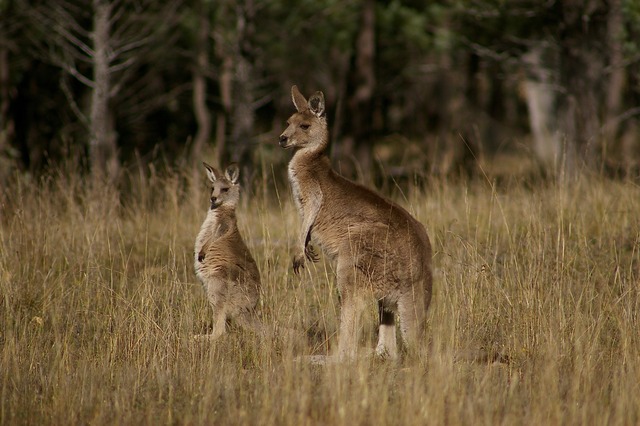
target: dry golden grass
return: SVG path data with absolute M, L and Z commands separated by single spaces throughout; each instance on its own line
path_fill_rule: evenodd
M 541 184 L 533 189 L 518 185 L 497 191 L 485 183 L 434 183 L 423 193 L 416 191 L 398 199 L 426 225 L 434 246 L 435 286 L 429 317 L 428 335 L 419 357 L 395 364 L 367 358 L 351 365 L 315 366 L 295 361 L 295 356 L 323 353 L 335 346 L 339 307 L 331 265 L 322 261 L 296 277 L 291 273 L 290 250 L 298 220 L 285 186 L 270 200 L 248 199 L 239 212 L 241 230 L 258 263 L 264 284 L 260 310 L 266 323 L 296 328 L 315 336 L 302 348 L 279 338 L 272 342 L 235 329 L 215 343 L 194 342 L 189 337 L 207 328 L 212 314 L 193 272 L 192 245 L 207 207 L 204 184 L 193 193 L 180 177 L 155 178 L 145 184 L 134 184 L 132 196 L 121 202 L 105 187 L 93 190 L 71 174 L 35 183 L 18 178 L 6 191 L 0 219 L 0 424 L 611 424 L 640 424 L 640 189 L 634 184 L 586 178 L 567 188 Z M 361 345 L 372 345 L 375 336 L 373 300 L 363 328 Z M 471 362 L 463 355 L 478 352 L 508 356 L 509 363 Z

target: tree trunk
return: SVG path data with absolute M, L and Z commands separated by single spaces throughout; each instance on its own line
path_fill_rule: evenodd
M 619 147 L 618 143 L 619 133 L 619 123 L 617 117 L 622 113 L 622 104 L 625 82 L 625 73 L 622 41 L 624 36 L 624 21 L 622 11 L 621 0 L 610 0 L 607 24 L 607 40 L 609 56 L 608 69 L 609 67 L 609 76 L 607 84 L 604 125 L 603 128 L 603 142 L 605 145 L 605 154 L 609 154 L 610 150 Z M 629 153 L 621 152 L 617 152 L 618 158 L 628 158 Z
M 208 2 L 204 0 L 199 0 L 199 25 L 196 46 L 196 63 L 193 75 L 193 99 L 194 111 L 198 128 L 194 140 L 191 152 L 191 162 L 193 166 L 202 156 L 203 148 L 210 139 L 211 131 L 211 122 L 210 113 L 207 104 L 207 80 L 206 73 L 209 67 L 209 57 L 208 50 L 209 44 L 210 20 Z
M 560 41 L 560 84 L 567 94 L 559 98 L 558 108 L 559 124 L 565 144 L 562 170 L 568 178 L 575 175 L 581 165 L 591 169 L 596 168 L 601 140 L 601 123 L 598 111 L 599 91 L 604 70 L 603 56 L 599 43 L 606 37 L 606 23 L 600 19 L 602 4 L 595 0 L 584 2 L 576 0 L 567 0 L 561 4 L 565 27 L 559 37 Z
M 90 143 L 89 147 L 91 168 L 95 177 L 107 179 L 112 182 L 117 177 L 119 170 L 115 133 L 109 109 L 110 91 L 109 49 L 111 8 L 108 2 L 103 0 L 93 0 L 94 12 L 94 26 L 92 36 L 94 54 L 93 59 L 93 84 L 90 109 Z
M 9 112 L 9 109 L 11 101 L 9 87 L 10 82 L 9 55 L 9 51 L 5 44 L 0 41 L 0 219 L 2 219 L 4 195 L 4 190 L 6 186 L 6 181 L 10 174 L 12 169 L 11 165 L 7 159 L 11 158 L 9 151 L 9 147 L 14 136 L 15 127 L 13 119 Z
M 253 140 L 255 117 L 255 113 L 253 105 L 253 82 L 251 77 L 253 69 L 252 64 L 244 57 L 239 57 L 236 63 L 235 71 L 234 102 L 232 121 L 231 141 L 233 148 L 231 155 L 232 160 L 240 165 L 242 172 L 243 186 L 247 192 L 251 191 L 251 183 L 253 175 L 255 169 L 252 166 L 252 158 L 251 147 Z
M 9 49 L 2 43 L 0 43 L 0 155 L 6 152 L 8 146 L 14 135 L 14 123 L 12 118 L 9 114 L 9 108 L 11 102 L 9 88 L 10 80 L 9 57 Z
M 254 124 L 254 115 L 252 91 L 252 81 L 251 76 L 252 70 L 252 66 L 247 59 L 243 57 L 239 57 L 235 68 L 234 105 L 232 119 L 232 129 L 231 136 L 233 147 L 232 157 L 234 161 L 241 162 L 249 160 L 249 150 L 253 134 Z
M 361 12 L 361 20 L 355 48 L 355 60 L 352 80 L 354 88 L 353 96 L 348 100 L 348 114 L 347 121 L 351 127 L 345 132 L 347 136 L 341 156 L 348 156 L 358 160 L 358 173 L 360 180 L 369 183 L 373 178 L 372 162 L 373 134 L 372 128 L 373 108 L 373 99 L 376 87 L 375 58 L 376 43 L 375 38 L 375 0 L 364 0 Z
M 213 161 L 216 166 L 221 166 L 221 162 L 224 156 L 225 151 L 227 128 L 227 121 L 230 115 L 232 103 L 233 67 L 233 59 L 223 45 L 220 36 L 216 41 L 216 52 L 222 63 L 218 82 L 222 108 L 222 112 L 218 112 L 216 123 L 216 144 Z
M 239 163 L 242 170 L 241 174 L 245 190 L 250 191 L 250 184 L 254 170 L 252 163 L 251 146 L 253 142 L 255 121 L 255 74 L 253 62 L 253 40 L 255 29 L 255 5 L 253 0 L 245 0 L 242 5 L 237 7 L 236 26 L 236 42 L 233 60 L 234 70 L 234 80 L 232 86 L 231 140 L 232 150 L 231 155 L 232 161 Z
M 551 71 L 543 62 L 543 49 L 540 45 L 524 55 L 523 60 L 527 74 L 523 83 L 523 89 L 528 109 L 528 118 L 533 140 L 533 151 L 538 161 L 545 171 L 551 171 L 555 170 L 561 149 L 561 143 L 560 136 L 557 131 L 557 125 L 555 121 L 555 111 L 556 95 L 550 75 Z

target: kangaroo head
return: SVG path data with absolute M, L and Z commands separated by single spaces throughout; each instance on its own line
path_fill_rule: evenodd
M 279 141 L 280 146 L 284 148 L 304 149 L 309 148 L 313 150 L 324 149 L 328 142 L 328 135 L 325 108 L 325 102 L 323 93 L 319 91 L 312 95 L 308 101 L 300 92 L 295 84 L 292 88 L 292 99 L 297 111 L 287 121 L 288 126 L 280 136 Z
M 223 174 L 213 167 L 204 162 L 203 163 L 206 169 L 207 176 L 211 184 L 211 194 L 210 198 L 211 206 L 211 211 L 223 205 L 235 208 L 239 199 L 240 185 L 238 184 L 239 172 L 239 167 L 234 163 L 228 166 Z

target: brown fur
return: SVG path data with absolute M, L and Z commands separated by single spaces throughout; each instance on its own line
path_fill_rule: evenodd
M 328 132 L 322 92 L 317 92 L 307 101 L 294 85 L 292 89 L 293 101 L 298 111 L 289 118 L 287 127 L 280 137 L 280 146 L 295 150 L 289 165 L 289 177 L 295 201 L 303 222 L 293 263 L 295 273 L 304 265 L 305 259 L 316 261 L 317 257 L 310 244 L 311 240 L 320 245 L 325 253 L 337 263 L 337 279 L 342 298 L 339 344 L 340 358 L 353 358 L 356 353 L 358 319 L 365 305 L 366 296 L 372 294 L 379 302 L 382 312 L 377 353 L 395 358 L 397 354 L 394 315 L 398 313 L 403 340 L 410 349 L 416 347 L 423 332 L 426 312 L 430 302 L 432 282 L 430 243 L 425 228 L 404 209 L 363 186 L 343 178 L 332 169 L 325 151 L 328 143 Z
M 196 274 L 202 283 L 214 313 L 214 325 L 211 334 L 199 337 L 214 339 L 220 337 L 225 331 L 226 318 L 234 319 L 239 325 L 254 331 L 260 330 L 261 326 L 255 312 L 259 297 L 261 283 L 258 269 L 238 230 L 235 209 L 239 198 L 238 169 L 235 165 L 229 166 L 224 175 L 204 162 L 211 185 L 211 205 L 204 222 L 196 239 L 194 254 L 194 265 Z

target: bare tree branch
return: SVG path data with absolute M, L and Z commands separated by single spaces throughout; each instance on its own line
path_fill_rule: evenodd
M 110 55 L 110 59 L 113 60 L 117 58 L 123 54 L 139 48 L 148 44 L 155 38 L 151 34 L 144 37 L 130 42 L 112 50 L 112 52 Z
M 604 130 L 610 127 L 619 125 L 621 123 L 636 116 L 640 115 L 640 107 L 635 107 L 629 109 L 622 113 L 610 119 L 605 123 L 601 126 L 601 130 Z
M 109 67 L 109 72 L 114 73 L 118 72 L 130 67 L 130 66 L 136 62 L 137 58 L 135 57 L 131 57 L 120 63 L 116 64 L 115 64 Z
M 82 113 L 76 102 L 74 97 L 70 90 L 66 81 L 63 77 L 60 80 L 60 86 L 72 110 L 76 116 L 88 130 L 90 123 L 88 117 Z
M 51 9 L 53 15 L 58 15 L 51 19 L 58 22 L 64 22 L 68 26 L 70 30 L 76 33 L 80 36 L 86 38 L 90 38 L 90 32 L 88 31 L 80 25 L 78 23 L 72 14 L 68 12 L 69 8 L 67 6 L 66 8 L 59 5 L 54 5 Z

